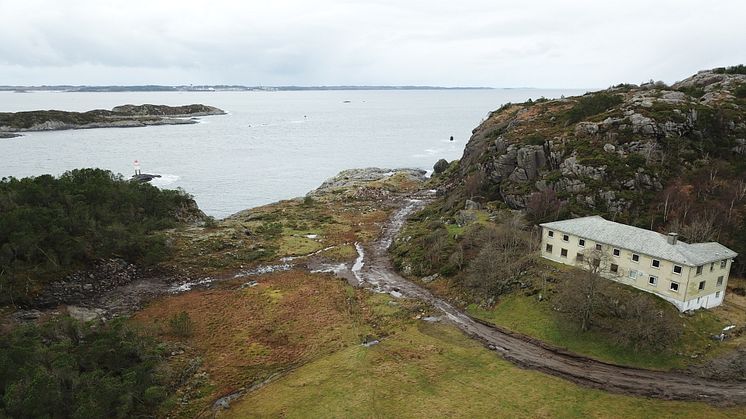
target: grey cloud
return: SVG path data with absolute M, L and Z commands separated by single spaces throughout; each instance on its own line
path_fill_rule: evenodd
M 686 0 L 600 2 L 587 0 L 472 1 L 448 2 L 443 1 L 339 0 L 251 2 L 216 0 L 208 4 L 197 0 L 106 2 L 87 0 L 0 0 L 0 75 L 0 84 L 85 83 L 91 84 L 186 83 L 293 84 L 417 84 L 570 87 L 601 87 L 624 81 L 638 82 L 652 78 L 674 81 L 702 68 L 746 62 L 741 42 L 746 38 L 746 27 L 742 24 L 746 4 L 735 0 L 724 0 L 704 7 L 700 1 Z

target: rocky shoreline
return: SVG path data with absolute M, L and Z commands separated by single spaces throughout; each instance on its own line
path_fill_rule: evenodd
M 278 266 L 290 268 L 295 265 L 289 261 L 302 258 L 309 271 L 321 269 L 327 265 L 314 256 L 320 252 L 314 252 L 303 256 L 288 257 L 284 255 L 248 270 L 211 277 L 206 277 L 190 273 L 178 267 L 163 267 L 147 268 L 129 263 L 123 259 L 115 258 L 101 260 L 93 266 L 71 273 L 57 281 L 53 282 L 12 316 L 18 321 L 36 320 L 45 312 L 60 312 L 59 307 L 67 307 L 66 312 L 76 318 L 87 321 L 96 318 L 106 319 L 131 315 L 148 302 L 163 295 L 190 290 L 199 287 L 209 287 L 211 283 L 276 271 Z M 351 199 L 374 203 L 381 208 L 401 205 L 401 195 L 396 188 L 411 184 L 422 184 L 426 179 L 424 169 L 384 169 L 372 167 L 345 170 L 323 182 L 319 187 L 309 192 L 307 196 L 316 199 L 335 201 Z M 255 208 L 243 210 L 225 219 L 227 220 L 246 218 Z M 190 225 L 197 225 L 200 219 L 184 217 L 183 221 Z M 353 274 L 348 267 L 346 273 Z M 284 205 L 280 202 L 271 205 Z M 192 284 L 186 288 L 183 284 Z M 336 272 L 341 276 L 345 273 Z
M 181 106 L 147 105 L 123 105 L 115 107 L 110 110 L 94 110 L 86 112 L 47 111 L 43 110 L 11 113 L 0 113 L 0 138 L 10 138 L 19 137 L 21 132 L 30 132 L 103 128 L 130 128 L 163 125 L 176 125 L 195 124 L 199 122 L 198 117 L 217 115 L 224 115 L 225 111 L 215 107 L 199 104 Z

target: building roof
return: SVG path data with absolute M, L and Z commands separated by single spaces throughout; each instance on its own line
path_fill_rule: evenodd
M 736 257 L 738 254 L 732 250 L 716 242 L 690 244 L 679 240 L 673 245 L 668 243 L 668 237 L 664 234 L 624 224 L 609 221 L 599 216 L 584 217 L 540 224 L 542 227 L 578 236 L 586 239 L 662 259 L 689 266 L 697 266 L 712 262 Z

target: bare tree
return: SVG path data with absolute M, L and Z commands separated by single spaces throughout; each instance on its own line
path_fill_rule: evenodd
M 713 214 L 705 214 L 695 217 L 690 223 L 684 223 L 677 219 L 672 222 L 669 227 L 669 231 L 676 232 L 689 241 L 695 243 L 710 241 L 715 240 L 718 234 L 719 230 L 717 223 L 717 217 Z
M 613 259 L 607 251 L 593 249 L 589 249 L 581 253 L 583 259 L 578 262 L 586 271 L 577 274 L 560 284 L 556 298 L 558 309 L 572 321 L 580 326 L 581 330 L 588 331 L 598 315 L 603 310 L 604 296 L 611 283 L 601 275 L 617 275 L 619 272 L 614 272 Z
M 729 224 L 733 220 L 733 211 L 736 203 L 740 203 L 746 196 L 746 183 L 743 179 L 739 179 L 738 182 L 731 183 L 730 193 L 731 197 L 730 203 L 727 215 L 727 220 Z
M 459 271 L 463 270 L 464 258 L 464 247 L 462 243 L 458 243 L 455 248 L 454 252 L 449 256 L 449 262 L 457 267 Z
M 639 294 L 635 295 L 627 290 L 618 299 L 625 302 L 620 306 L 620 310 L 607 317 L 606 329 L 612 331 L 615 338 L 620 344 L 632 347 L 636 350 L 659 350 L 667 348 L 681 336 L 682 328 L 677 316 L 673 307 L 662 307 L 654 303 L 652 296 Z
M 480 248 L 476 256 L 470 263 L 464 285 L 485 295 L 494 296 L 503 294 L 510 290 L 517 282 L 520 274 L 532 260 L 531 242 L 529 233 L 520 229 L 514 224 L 507 224 L 485 227 L 479 234 Z
M 485 179 L 485 175 L 481 170 L 477 170 L 471 174 L 466 177 L 465 184 L 465 190 L 468 197 L 472 198 L 479 194 L 482 189 Z
M 430 269 L 435 266 L 438 266 L 444 257 L 444 250 L 448 244 L 448 234 L 446 230 L 440 228 L 433 231 L 424 237 L 424 240 L 425 260 L 427 264 L 427 269 Z
M 529 197 L 526 204 L 526 216 L 532 221 L 537 224 L 544 222 L 553 221 L 559 218 L 563 208 L 563 204 L 552 189 L 547 188 L 539 192 L 532 193 Z

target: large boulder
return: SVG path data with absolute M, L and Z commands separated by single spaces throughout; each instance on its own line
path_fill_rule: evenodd
M 444 172 L 449 166 L 449 165 L 448 161 L 444 159 L 441 159 L 437 161 L 433 167 L 434 174 L 439 174 Z

